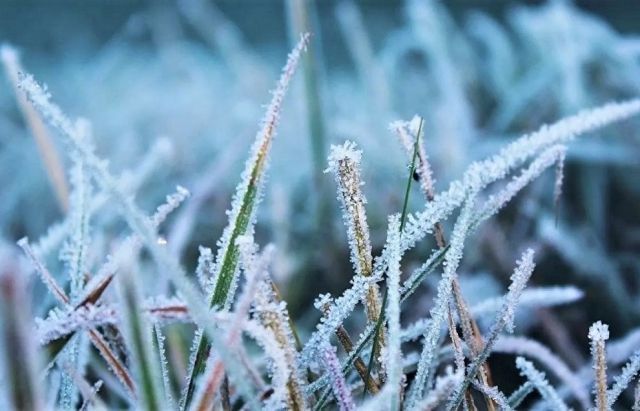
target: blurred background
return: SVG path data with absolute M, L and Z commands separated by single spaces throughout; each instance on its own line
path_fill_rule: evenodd
M 329 145 L 353 139 L 363 151 L 363 178 L 375 255 L 380 251 L 386 231 L 386 216 L 401 210 L 407 176 L 407 157 L 388 125 L 393 120 L 409 120 L 416 114 L 425 117 L 425 144 L 440 191 L 473 161 L 491 154 L 513 138 L 583 109 L 640 94 L 640 8 L 635 1 L 373 1 L 231 1 L 183 0 L 176 2 L 110 1 L 0 1 L 0 40 L 18 48 L 24 69 L 46 84 L 57 102 L 70 117 L 86 117 L 92 123 L 98 153 L 109 160 L 112 172 L 136 177 L 132 190 L 139 205 L 151 212 L 178 183 L 188 188 L 194 196 L 161 228 L 170 248 L 190 270 L 196 266 L 199 244 L 214 248 L 226 222 L 225 212 L 279 72 L 300 32 L 312 32 L 311 46 L 286 100 L 272 154 L 268 185 L 258 217 L 258 243 L 275 242 L 278 251 L 273 274 L 298 321 L 307 325 L 319 315 L 311 305 L 317 293 L 342 291 L 352 274 L 332 176 L 324 173 Z M 640 123 L 628 121 L 580 139 L 570 147 L 565 168 L 564 192 L 559 203 L 553 203 L 553 173 L 547 173 L 518 196 L 500 216 L 491 220 L 470 240 L 462 271 L 463 289 L 471 304 L 503 292 L 516 259 L 527 245 L 537 248 L 539 265 L 531 281 L 537 285 L 574 284 L 586 295 L 571 306 L 540 310 L 523 321 L 521 332 L 547 343 L 574 367 L 584 363 L 588 351 L 586 329 L 596 318 L 611 324 L 613 337 L 624 336 L 637 327 L 640 311 L 638 293 L 640 286 Z M 10 80 L 0 81 L 0 237 L 9 244 L 26 235 L 34 241 L 65 216 L 65 202 L 58 199 L 16 102 Z M 101 264 L 113 240 L 127 231 L 108 202 L 92 216 L 92 264 Z M 404 319 L 413 320 L 427 313 L 434 290 L 429 281 Z M 431 239 L 409 254 L 405 273 L 421 262 L 435 245 Z M 414 185 L 409 211 L 421 210 L 424 200 Z M 54 247 L 47 256 L 50 267 L 56 267 L 58 254 Z M 64 148 L 54 138 L 62 163 L 69 164 Z M 46 303 L 35 314 L 44 315 Z

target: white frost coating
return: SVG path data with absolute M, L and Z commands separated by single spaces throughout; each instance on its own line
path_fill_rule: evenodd
M 351 141 L 347 141 L 341 145 L 331 145 L 329 157 L 328 158 L 329 168 L 325 170 L 325 173 L 331 171 L 335 173 L 339 171 L 340 162 L 347 161 L 352 163 L 357 166 L 360 166 L 362 154 L 362 151 L 357 149 L 356 143 Z
M 566 151 L 566 147 L 561 145 L 555 145 L 545 150 L 525 169 L 517 176 L 516 176 L 502 189 L 496 194 L 490 195 L 479 214 L 486 218 L 496 213 L 510 201 L 515 197 L 515 195 L 541 174 L 550 166 L 563 160 Z
M 535 265 L 533 261 L 533 257 L 534 253 L 532 249 L 527 249 L 517 264 L 517 267 L 511 277 L 511 283 L 507 294 L 504 301 L 502 310 L 504 325 L 508 332 L 513 332 L 514 324 L 515 309 L 521 295 L 527 283 L 533 272 Z
M 162 378 L 164 393 L 164 397 L 168 404 L 170 410 L 177 410 L 176 405 L 172 394 L 172 390 L 170 378 L 170 372 L 168 368 L 168 363 L 166 354 L 165 343 L 166 338 L 162 333 L 160 326 L 156 324 L 153 325 L 158 350 L 158 354 Z
M 289 369 L 285 352 L 282 348 L 273 334 L 267 329 L 252 319 L 245 323 L 245 331 L 260 345 L 271 360 L 268 367 L 274 392 L 266 401 L 264 405 L 265 409 L 269 410 L 284 409 L 286 404 L 287 390 L 287 384 L 289 373 Z
M 357 353 L 357 347 L 364 345 L 365 341 L 371 339 L 375 328 L 375 324 L 371 323 L 361 332 L 357 341 L 354 345 L 354 350 L 350 352 L 344 362 L 346 366 L 346 364 L 354 364 L 356 357 L 360 355 L 360 352 Z M 316 391 L 324 387 L 328 384 L 329 380 L 327 375 L 323 375 L 315 381 L 307 385 L 306 390 L 307 394 L 312 394 Z
M 607 392 L 607 398 L 608 406 L 612 408 L 613 405 L 620 395 L 632 381 L 640 370 L 640 350 L 637 350 L 625 365 L 619 375 L 614 378 L 612 387 Z
M 256 136 L 239 183 L 233 196 L 231 208 L 227 213 L 229 217 L 229 221 L 217 243 L 218 249 L 216 257 L 216 264 L 215 275 L 216 281 L 220 280 L 220 273 L 224 259 L 230 249 L 234 230 L 238 222 L 245 197 L 251 186 L 255 186 L 256 192 L 255 200 L 251 209 L 244 212 L 249 212 L 249 222 L 246 230 L 242 234 L 253 234 L 257 205 L 260 201 L 263 189 L 270 148 L 277 129 L 282 103 L 290 82 L 297 67 L 301 54 L 305 50 L 309 40 L 309 33 L 303 35 L 297 45 L 291 52 L 275 89 L 272 93 L 272 98 L 267 108 L 261 127 Z M 228 309 L 233 298 L 237 280 L 238 268 L 236 264 L 224 308 Z
M 445 375 L 436 377 L 434 389 L 430 390 L 425 399 L 420 402 L 414 409 L 429 411 L 436 410 L 440 404 L 444 402 L 455 388 L 457 386 L 462 383 L 463 377 L 462 370 L 457 370 L 454 372 L 452 367 L 448 366 L 445 370 Z
M 396 121 L 390 124 L 390 129 L 396 133 L 400 140 L 409 161 L 411 161 L 413 156 L 415 141 L 418 136 L 420 125 L 424 120 L 416 115 L 409 122 L 400 121 Z M 418 146 L 417 156 L 419 161 L 416 167 L 416 171 L 420 177 L 420 185 L 423 192 L 429 201 L 434 197 L 435 180 L 433 174 L 424 145 L 424 137 L 423 139 L 424 129 L 420 133 L 420 142 Z
M 603 342 L 609 339 L 609 333 L 608 324 L 603 324 L 600 320 L 592 325 L 589 329 L 588 336 L 592 343 L 596 343 Z
M 238 330 L 238 337 L 243 326 L 243 322 L 248 318 L 250 308 L 255 299 L 261 283 L 264 278 L 268 277 L 268 268 L 271 263 L 274 250 L 274 246 L 266 246 L 262 254 L 258 255 L 258 247 L 254 242 L 252 236 L 239 236 L 236 242 L 240 251 L 242 268 L 245 274 L 246 280 L 244 288 L 235 306 L 234 313 L 234 320 L 231 331 L 228 332 L 228 344 L 233 345 L 237 343 L 233 330 Z
M 574 286 L 551 286 L 547 287 L 530 287 L 522 292 L 518 306 L 520 308 L 534 308 L 549 307 L 571 303 L 581 299 L 584 295 L 583 291 Z M 490 314 L 500 309 L 503 299 L 502 297 L 487 299 L 471 307 L 470 311 L 473 316 L 477 318 L 484 315 Z
M 400 261 L 401 257 L 400 250 L 400 219 L 397 214 L 390 217 L 389 221 L 387 238 L 389 238 L 390 258 L 388 271 L 387 286 L 388 299 L 386 310 L 386 314 L 388 321 L 388 343 L 386 347 L 387 381 L 390 399 L 389 410 L 396 410 L 400 408 L 400 396 L 402 376 L 403 371 L 402 366 L 400 313 Z
M 452 293 L 452 283 L 457 276 L 456 272 L 463 253 L 464 242 L 470 223 L 473 206 L 473 195 L 465 204 L 454 227 L 449 250 L 446 253 L 442 278 L 438 284 L 437 293 L 433 307 L 430 311 L 431 322 L 424 335 L 424 341 L 416 375 L 407 398 L 407 407 L 412 410 L 422 398 L 433 362 L 437 355 L 437 347 L 441 331 L 441 325 L 445 320 L 448 306 Z
M 70 282 L 70 297 L 72 301 L 76 301 L 84 285 L 85 279 L 85 274 L 88 270 L 88 252 L 90 243 L 89 232 L 89 221 L 91 216 L 90 201 L 92 194 L 91 180 L 81 158 L 75 155 L 72 157 L 74 165 L 71 171 L 71 177 L 72 191 L 70 197 L 70 209 L 69 213 L 70 225 L 70 234 L 60 252 L 60 258 L 66 265 Z M 67 374 L 62 378 L 70 380 Z
M 344 378 L 337 355 L 335 347 L 325 342 L 321 350 L 322 359 L 332 384 L 334 394 L 337 400 L 340 411 L 354 411 L 356 408 L 349 387 Z
M 169 214 L 179 207 L 190 195 L 189 191 L 185 188 L 181 186 L 176 186 L 176 192 L 166 196 L 166 202 L 158 207 L 156 211 L 153 215 L 151 219 L 152 224 L 157 227 L 158 226 L 165 221 Z
M 608 403 L 607 395 L 606 352 L 605 341 L 609 339 L 609 332 L 608 325 L 604 324 L 599 320 L 589 328 L 588 336 L 590 340 L 590 348 L 593 361 L 593 369 L 595 372 L 595 384 L 594 391 L 596 399 L 596 407 L 600 410 L 604 409 Z
M 291 320 L 288 313 L 286 302 L 278 300 L 270 278 L 266 277 L 260 282 L 258 291 L 255 295 L 253 307 L 253 318 L 259 318 L 261 323 L 273 334 L 278 344 L 284 352 L 287 366 L 288 376 L 287 404 L 289 408 L 308 408 L 304 392 L 306 384 L 306 370 L 301 367 L 297 350 L 295 338 L 291 326 Z
M 213 254 L 211 248 L 207 247 L 199 246 L 199 255 L 196 270 L 196 275 L 199 283 L 203 291 L 209 294 L 214 281 L 213 277 L 214 263 L 214 259 Z
M 332 303 L 333 299 L 330 293 L 326 293 L 324 294 L 319 294 L 314 301 L 314 308 L 322 312 L 326 306 Z
M 332 145 L 328 159 L 329 167 L 326 171 L 333 171 L 338 189 L 338 199 L 341 205 L 343 219 L 347 230 L 351 261 L 357 275 L 370 276 L 372 268 L 371 246 L 365 208 L 366 199 L 361 190 L 363 183 L 360 174 L 360 165 L 362 152 L 358 150 L 355 143 L 348 141 L 341 145 Z
M 343 295 L 333 300 L 326 313 L 320 320 L 316 327 L 316 331 L 311 336 L 305 345 L 301 353 L 301 366 L 307 366 L 315 362 L 315 356 L 319 350 L 331 337 L 338 326 L 342 324 L 345 318 L 353 311 L 355 307 L 365 296 L 370 285 L 378 281 L 380 277 L 372 277 L 354 276 L 351 281 L 352 286 L 345 291 Z
M 532 383 L 552 409 L 559 411 L 568 411 L 569 409 L 552 386 L 547 381 L 544 373 L 537 370 L 532 363 L 521 357 L 516 358 L 516 367 L 520 370 L 520 374 L 526 378 Z

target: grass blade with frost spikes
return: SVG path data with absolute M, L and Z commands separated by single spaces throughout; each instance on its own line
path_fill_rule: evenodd
M 386 353 L 387 357 L 387 383 L 390 397 L 389 410 L 400 410 L 400 397 L 402 377 L 402 358 L 400 334 L 401 329 L 400 322 L 400 258 L 401 260 L 400 247 L 401 223 L 397 215 L 390 217 L 389 222 L 388 237 L 390 238 L 389 243 L 391 247 L 391 257 L 388 269 L 387 286 L 387 293 L 388 297 L 386 311 L 386 315 L 388 319 L 388 335 L 389 335 Z
M 17 242 L 18 246 L 20 246 L 40 275 L 43 282 L 47 287 L 52 295 L 60 302 L 63 304 L 68 304 L 69 300 L 64 290 L 58 285 L 53 276 L 36 255 L 30 245 L 27 237 L 24 237 Z
M 609 410 L 607 396 L 607 385 L 605 341 L 609 339 L 609 334 L 608 325 L 601 323 L 599 320 L 590 327 L 588 335 L 591 345 L 591 353 L 593 361 L 593 368 L 595 371 L 595 387 L 594 391 L 596 395 L 596 399 L 595 403 L 598 411 L 605 411 Z
M 341 145 L 332 145 L 329 157 L 329 167 L 327 171 L 333 171 L 338 189 L 338 196 L 341 206 L 344 223 L 347 229 L 351 259 L 356 276 L 368 277 L 372 276 L 372 248 L 369 236 L 369 229 L 367 221 L 365 208 L 366 200 L 361 190 L 363 183 L 360 176 L 360 164 L 362 153 L 353 142 L 348 141 Z M 366 312 L 369 322 L 376 323 L 376 328 L 374 340 L 374 345 L 368 367 L 363 394 L 366 394 L 367 386 L 375 384 L 369 379 L 376 356 L 376 352 L 380 352 L 385 343 L 382 336 L 383 314 L 382 310 L 386 300 L 386 293 L 381 306 L 378 285 L 371 283 L 368 287 L 365 305 Z
M 529 381 L 527 381 L 523 384 L 515 391 L 508 397 L 508 404 L 513 408 L 517 408 L 524 400 L 534 389 L 534 385 Z
M 463 378 L 461 373 L 452 371 L 451 367 L 447 367 L 445 370 L 445 375 L 436 377 L 434 389 L 429 392 L 425 399 L 420 402 L 415 409 L 418 409 L 424 411 L 433 411 L 437 409 L 440 404 L 444 403 L 454 389 L 461 383 Z
M 296 342 L 291 324 L 291 320 L 285 303 L 279 297 L 275 291 L 270 278 L 266 277 L 262 282 L 255 299 L 254 316 L 259 317 L 262 324 L 272 332 L 279 346 L 284 353 L 288 368 L 287 395 L 287 404 L 290 410 L 301 410 L 309 408 L 304 393 L 305 380 L 303 371 L 299 364 L 296 346 Z
M 416 160 L 418 155 L 419 139 L 423 124 L 422 118 L 416 135 L 411 164 L 405 192 L 402 213 L 399 222 L 399 227 L 397 256 L 398 260 L 401 256 L 401 252 L 399 248 L 399 242 L 405 223 L 407 214 L 410 191 L 416 166 Z M 368 366 L 366 382 L 369 382 L 372 368 L 378 347 L 378 341 L 380 337 L 380 329 L 383 322 L 384 314 L 383 310 L 385 310 L 388 296 L 388 288 L 386 288 L 379 316 L 377 320 L 372 351 Z M 395 251 L 395 246 L 390 240 L 390 244 Z M 392 232 L 387 235 L 391 238 Z M 365 388 L 363 395 L 366 393 L 366 383 Z
M 495 386 L 490 387 L 481 383 L 477 381 L 473 381 L 473 386 L 479 391 L 494 402 L 499 406 L 501 411 L 513 411 L 505 395 Z
M 636 350 L 631 356 L 631 357 L 623 367 L 622 372 L 614 378 L 614 383 L 607 393 L 608 403 L 609 407 L 613 407 L 613 405 L 623 391 L 640 370 L 640 350 Z
M 216 260 L 215 285 L 210 300 L 210 307 L 228 307 L 233 296 L 237 275 L 239 251 L 235 241 L 239 236 L 252 232 L 256 210 L 263 184 L 268 155 L 278 122 L 282 102 L 289 83 L 294 73 L 301 55 L 309 39 L 309 35 L 305 34 L 291 53 L 283 71 L 264 119 L 262 128 L 256 136 L 251 156 L 246 164 L 242 181 L 237 187 L 229 217 L 229 224 L 225 229 L 222 236 Z M 209 351 L 209 342 L 204 334 L 200 339 L 188 381 L 188 385 L 182 403 L 185 407 L 189 406 L 193 396 L 195 387 L 195 380 L 204 370 Z
M 533 272 L 535 265 L 533 261 L 533 257 L 534 253 L 532 249 L 528 249 L 523 254 L 521 258 L 517 263 L 517 266 L 512 275 L 508 293 L 504 298 L 502 309 L 498 314 L 496 320 L 492 326 L 487 340 L 482 349 L 473 360 L 461 385 L 456 391 L 454 396 L 448 405 L 447 410 L 454 410 L 458 408 L 463 399 L 464 392 L 471 383 L 491 353 L 491 349 L 493 345 L 498 338 L 503 329 L 513 333 L 514 324 L 515 310 L 521 294 Z
M 411 122 L 398 122 L 392 123 L 391 128 L 395 131 L 409 155 L 413 154 L 411 175 L 420 182 L 420 186 L 427 202 L 433 202 L 435 194 L 433 174 L 424 146 L 420 140 L 421 139 L 424 119 L 415 115 Z M 464 338 L 474 355 L 481 349 L 482 339 L 479 329 L 475 321 L 469 314 L 468 306 L 462 293 L 458 280 L 454 279 L 452 284 L 455 306 L 459 316 Z M 446 247 L 446 242 L 442 223 L 438 221 L 434 225 L 436 243 L 441 250 Z M 482 386 L 490 386 L 491 375 L 488 364 L 484 364 L 480 382 Z M 494 410 L 492 399 L 485 395 L 485 400 L 490 411 Z M 457 331 L 450 328 L 449 332 L 453 339 L 457 337 Z M 471 394 L 467 393 L 468 401 L 473 406 Z M 420 164 L 416 168 L 416 155 Z M 451 327 L 455 326 L 454 321 L 449 322 Z M 449 311 L 448 318 L 453 317 Z M 447 309 L 451 311 L 452 305 Z
M 170 377 L 170 370 L 168 367 L 168 363 L 166 355 L 165 341 L 166 339 L 162 332 L 160 326 L 157 324 L 153 324 L 153 344 L 154 348 L 158 353 L 158 358 L 162 377 L 164 397 L 169 409 L 173 410 L 177 410 L 177 409 L 172 392 L 172 387 Z
M 360 174 L 362 152 L 358 150 L 355 143 L 348 141 L 341 145 L 332 145 L 328 159 L 329 165 L 328 171 L 333 172 L 338 188 L 338 198 L 340 202 L 344 224 L 347 230 L 351 260 L 356 276 L 371 277 L 373 269 L 372 262 L 372 249 L 365 207 L 366 199 L 360 188 L 363 184 Z M 365 308 L 369 322 L 377 322 L 380 312 L 380 300 L 378 287 L 374 284 L 369 287 Z
M 457 276 L 456 272 L 462 256 L 464 243 L 471 221 L 471 215 L 475 197 L 475 193 L 469 197 L 456 222 L 451 240 L 450 247 L 445 256 L 443 277 L 438 284 L 437 295 L 433 307 L 430 311 L 432 320 L 429 328 L 424 335 L 424 341 L 416 375 L 407 397 L 407 407 L 411 408 L 416 406 L 423 397 L 424 391 L 429 380 L 433 360 L 436 355 L 436 346 L 440 337 L 440 328 L 445 319 L 447 308 L 452 296 L 452 282 Z
M 355 406 L 348 384 L 347 384 L 341 371 L 339 362 L 335 348 L 328 343 L 321 351 L 322 353 L 322 359 L 325 366 L 330 377 L 331 383 L 333 388 L 334 394 L 338 401 L 338 407 L 340 411 L 355 411 Z

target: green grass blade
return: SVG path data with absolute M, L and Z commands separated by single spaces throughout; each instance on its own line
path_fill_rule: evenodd
M 122 273 L 118 276 L 120 280 L 120 295 L 123 311 L 122 319 L 127 343 L 132 356 L 133 367 L 139 390 L 138 398 L 140 407 L 149 411 L 160 409 L 162 403 L 161 396 L 162 392 L 157 365 L 155 361 L 157 357 L 153 351 L 153 344 L 151 338 L 151 328 L 144 317 L 140 304 L 140 299 L 136 283 L 133 277 L 134 273 Z
M 239 251 L 236 241 L 239 237 L 252 230 L 259 197 L 262 189 L 270 149 L 278 123 L 280 108 L 289 83 L 294 73 L 301 55 L 308 42 L 309 35 L 303 35 L 297 46 L 290 54 L 277 86 L 263 122 L 262 128 L 258 133 L 252 149 L 252 154 L 246 164 L 241 183 L 237 187 L 234 197 L 228 225 L 224 230 L 217 256 L 215 277 L 216 281 L 209 303 L 211 307 L 227 308 L 233 298 L 238 269 Z M 196 379 L 204 372 L 210 349 L 210 343 L 206 335 L 202 334 L 199 338 L 185 393 L 181 402 L 184 408 L 188 408 L 193 398 L 195 390 Z
M 400 232 L 402 233 L 405 223 L 407 214 L 410 191 L 416 167 L 416 162 L 418 155 L 419 139 L 423 125 L 423 119 L 421 118 L 418 130 L 415 139 L 411 165 L 406 187 L 402 211 L 400 223 Z M 385 289 L 383 300 L 376 325 L 372 350 L 368 365 L 366 381 L 369 381 L 371 377 L 371 373 L 377 353 L 378 342 L 380 337 L 380 332 L 384 318 L 388 293 L 386 287 Z M 367 391 L 367 385 L 365 384 L 363 391 L 363 396 L 365 396 Z

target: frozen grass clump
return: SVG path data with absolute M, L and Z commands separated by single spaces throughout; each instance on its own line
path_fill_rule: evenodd
M 15 99 L 11 100 L 35 144 L 0 135 L 1 182 L 7 182 L 0 232 L 0 409 L 149 409 L 189 410 L 232 409 L 351 410 L 640 409 L 639 288 L 637 209 L 637 152 L 640 68 L 637 39 L 619 34 L 598 19 L 565 2 L 512 9 L 501 23 L 478 11 L 454 20 L 440 2 L 407 1 L 406 24 L 397 27 L 380 47 L 374 45 L 358 3 L 346 1 L 334 10 L 358 76 L 322 78 L 319 34 L 298 34 L 252 143 L 229 135 L 260 117 L 253 93 L 275 72 L 245 44 L 240 31 L 213 5 L 200 0 L 180 1 L 179 15 L 148 12 L 143 19 L 152 31 L 179 18 L 219 53 L 223 61 L 212 63 L 200 47 L 155 37 L 166 61 L 184 65 L 187 89 L 210 79 L 212 88 L 245 102 L 245 111 L 229 106 L 227 118 L 216 123 L 221 108 L 194 106 L 193 124 L 173 124 L 173 133 L 185 132 L 185 139 L 159 138 L 138 157 L 136 144 L 151 143 L 152 137 L 131 138 L 131 148 L 107 148 L 100 135 L 109 135 L 126 123 L 152 119 L 160 129 L 166 116 L 179 115 L 186 94 L 176 93 L 174 113 L 164 98 L 151 113 L 155 95 L 141 81 L 129 85 L 131 94 L 145 97 L 141 103 L 123 102 L 123 118 L 76 119 L 56 103 L 48 88 L 22 68 L 17 50 L 5 44 L 0 53 Z M 290 0 L 291 30 L 317 30 L 315 3 Z M 122 60 L 125 44 L 109 49 L 88 75 L 120 76 L 106 63 Z M 151 81 L 176 91 L 181 83 L 154 63 L 147 67 Z M 202 131 L 197 123 L 229 136 L 216 142 L 187 138 Z M 294 152 L 300 142 L 289 138 L 309 135 L 313 154 Z M 42 200 L 41 223 L 31 207 L 19 208 L 23 199 Z M 0 115 L 0 129 L 26 133 Z M 109 101 L 96 84 L 94 106 Z M 31 185 L 38 162 L 44 183 Z M 324 192 L 334 179 L 337 202 Z M 305 75 L 305 94 L 297 91 L 300 74 Z M 158 181 L 166 177 L 176 187 L 168 189 Z M 113 144 L 128 141 L 116 132 Z M 323 153 L 325 137 L 334 143 Z

